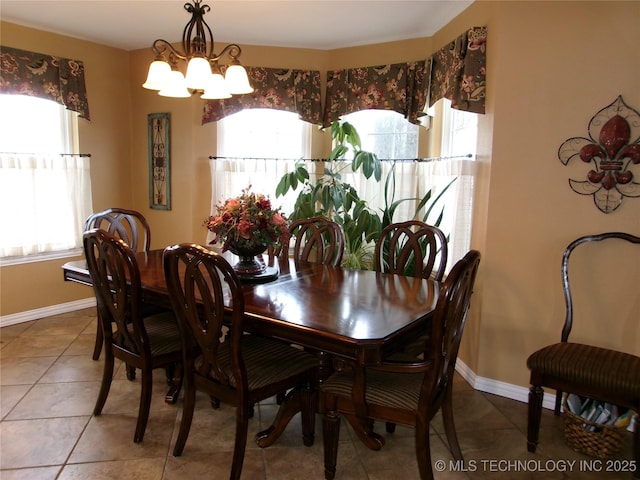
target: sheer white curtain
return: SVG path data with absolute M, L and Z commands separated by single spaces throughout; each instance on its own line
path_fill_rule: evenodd
M 13 154 L 1 153 L 0 158 L 0 223 L 3 227 L 0 231 L 0 257 L 22 256 L 77 248 L 81 247 L 84 221 L 91 212 L 90 158 L 73 155 L 68 156 L 41 154 Z

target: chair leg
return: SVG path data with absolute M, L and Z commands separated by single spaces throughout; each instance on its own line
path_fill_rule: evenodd
M 241 475 L 245 453 L 247 436 L 248 431 L 249 409 L 248 405 L 241 405 L 236 408 L 236 432 L 232 466 L 230 478 L 232 480 L 239 480 Z
M 109 393 L 114 371 L 114 358 L 109 346 L 105 348 L 105 354 L 102 381 L 98 397 L 93 412 L 96 416 L 101 414 L 103 408 Z
M 452 382 L 449 382 L 441 408 L 445 431 L 450 450 L 455 460 L 462 461 L 463 457 L 457 436 L 455 427 L 452 403 Z
M 336 470 L 338 447 L 340 426 L 341 420 L 336 410 L 335 399 L 331 402 L 328 398 L 325 402 L 325 413 L 322 419 L 324 451 L 324 471 L 326 480 L 333 480 L 335 476 Z
M 556 394 L 555 404 L 554 413 L 556 415 L 560 415 L 561 411 L 561 407 L 562 401 L 563 392 L 557 389 Z
M 539 434 L 543 399 L 543 390 L 540 386 L 532 385 L 529 392 L 528 413 L 527 447 L 529 452 L 535 452 L 537 447 Z
M 170 387 L 168 391 L 165 396 L 165 403 L 171 404 L 175 404 L 177 401 L 182 387 L 183 379 L 183 372 L 182 363 L 177 363 L 179 364 L 174 364 L 167 368 L 167 382 Z
M 185 380 L 184 391 L 183 408 L 181 421 L 178 436 L 174 447 L 173 454 L 175 456 L 181 456 L 189 433 L 192 422 L 195 405 L 196 393 L 195 386 L 187 377 Z
M 141 385 L 142 383 L 140 402 L 135 434 L 134 435 L 134 442 L 138 443 L 142 442 L 149 416 L 152 390 L 152 372 L 151 368 L 147 367 L 142 369 L 142 374 Z
M 428 420 L 425 425 L 421 427 L 417 426 L 416 429 L 416 455 L 421 479 L 428 479 L 433 480 L 433 474 L 430 447 L 430 425 Z
M 98 360 L 100 356 L 102 347 L 104 340 L 104 335 L 100 318 L 98 313 L 97 318 L 97 327 L 96 336 L 92 358 L 94 360 Z

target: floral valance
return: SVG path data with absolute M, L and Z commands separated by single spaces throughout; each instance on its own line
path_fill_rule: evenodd
M 429 105 L 430 106 L 443 97 L 451 100 L 453 108 L 476 113 L 485 113 L 486 75 L 486 54 L 487 26 L 482 27 L 473 27 L 437 52 L 431 57 L 432 65 Z
M 400 113 L 408 120 L 413 123 L 418 123 L 418 118 L 425 107 L 428 84 L 428 66 L 426 61 L 413 62 L 331 71 L 327 73 L 327 81 L 326 96 L 323 120 L 323 127 L 327 127 L 343 115 L 366 109 L 379 109 L 392 110 Z
M 79 114 L 83 118 L 89 120 L 89 110 L 86 92 L 83 62 L 45 54 L 31 52 L 8 47 L 0 46 L 0 93 L 28 95 L 52 100 Z
M 247 67 L 247 71 L 251 83 L 254 88 L 254 93 L 221 100 L 209 100 L 205 102 L 202 124 L 219 120 L 226 116 L 248 108 L 268 108 L 299 113 L 300 119 L 313 124 L 321 124 L 321 109 L 320 71 L 307 70 L 280 69 L 257 67 Z

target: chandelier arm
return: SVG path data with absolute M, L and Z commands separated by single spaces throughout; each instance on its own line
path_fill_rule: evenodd
M 235 44 L 228 44 L 218 55 L 212 54 L 209 60 L 215 62 L 221 59 L 226 52 L 232 59 L 236 60 L 240 57 L 241 53 L 241 49 L 239 45 Z
M 188 57 L 182 54 L 177 50 L 173 46 L 171 43 L 163 39 L 158 39 L 154 41 L 152 48 L 155 53 L 160 57 L 164 58 L 165 52 L 169 51 L 169 54 L 181 59 L 185 61 Z

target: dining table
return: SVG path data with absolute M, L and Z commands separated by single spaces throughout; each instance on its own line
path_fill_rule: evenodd
M 335 365 L 350 365 L 358 368 L 379 365 L 385 358 L 428 331 L 438 298 L 440 284 L 434 280 L 407 276 L 298 261 L 291 258 L 273 257 L 265 254 L 261 259 L 269 269 L 276 269 L 275 279 L 267 282 L 243 282 L 246 331 L 294 344 L 316 353 L 319 359 L 319 382 L 331 375 Z M 163 249 L 136 253 L 142 288 L 143 302 L 167 308 L 172 308 L 163 270 Z M 275 430 L 259 434 L 256 439 L 260 446 L 269 446 L 281 434 L 298 405 L 292 405 L 278 413 Z M 91 286 L 91 279 L 85 259 L 65 263 L 62 268 L 65 280 Z M 379 449 L 379 439 L 371 439 L 371 432 L 357 432 L 359 437 L 371 448 Z M 226 258 L 233 264 L 237 257 L 225 251 Z

